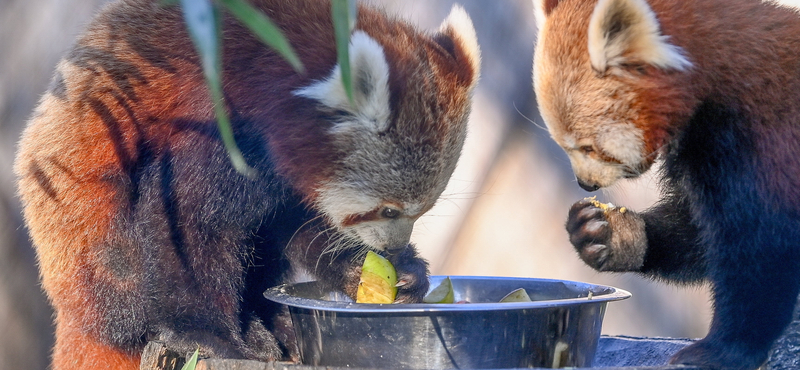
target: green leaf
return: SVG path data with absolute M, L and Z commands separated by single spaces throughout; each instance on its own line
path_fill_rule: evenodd
M 303 72 L 304 68 L 299 58 L 296 54 L 294 50 L 278 27 L 266 16 L 260 11 L 244 0 L 218 0 L 230 13 L 246 26 L 258 37 L 266 44 L 278 52 L 283 58 L 289 62 L 296 71 Z
M 233 166 L 238 172 L 247 177 L 253 179 L 256 175 L 256 170 L 248 165 L 236 143 L 225 106 L 222 90 L 218 84 L 213 87 L 209 84 L 211 94 L 220 133 L 224 145 L 228 153 Z
M 352 77 L 350 65 L 349 50 L 349 45 L 351 32 L 355 24 L 355 2 L 350 0 L 332 0 L 331 2 L 335 39 L 337 51 L 337 57 L 341 72 L 342 82 L 349 99 L 352 105 L 354 100 L 353 96 Z
M 182 370 L 194 370 L 196 367 L 198 359 L 199 353 L 199 347 L 187 361 L 181 369 Z
M 221 68 L 220 22 L 218 12 L 210 0 L 180 0 L 182 10 L 191 38 L 195 45 L 199 54 L 206 79 L 210 81 L 219 81 L 219 72 Z
M 182 11 L 191 37 L 199 54 L 203 70 L 209 89 L 217 120 L 218 128 L 225 147 L 235 169 L 247 177 L 255 177 L 255 170 L 248 166 L 235 141 L 226 109 L 222 91 L 221 74 L 221 20 L 217 9 L 210 0 L 180 0 Z

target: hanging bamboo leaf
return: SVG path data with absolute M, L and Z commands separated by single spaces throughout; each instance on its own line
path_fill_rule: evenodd
M 278 27 L 266 16 L 260 11 L 244 0 L 216 0 L 221 4 L 235 17 L 246 26 L 258 37 L 266 44 L 276 51 L 299 72 L 303 72 L 304 68 L 299 58 L 296 54 L 294 50 Z
M 248 166 L 236 143 L 225 106 L 221 80 L 221 35 L 219 11 L 211 0 L 160 0 L 167 5 L 180 3 L 189 32 L 200 56 L 204 72 L 210 92 L 221 137 L 234 167 L 239 172 L 249 177 L 255 176 L 255 170 Z M 266 44 L 278 52 L 297 72 L 303 72 L 304 68 L 292 47 L 280 31 L 268 17 L 244 0 L 215 0 L 220 4 Z M 331 5 L 337 51 L 337 57 L 345 90 L 351 103 L 353 103 L 352 78 L 349 55 L 349 45 L 350 35 L 355 26 L 356 14 L 356 0 L 331 0 Z
M 235 141 L 225 105 L 221 81 L 221 37 L 219 12 L 210 0 L 181 0 L 181 6 L 188 29 L 200 57 L 204 74 L 209 88 L 221 137 L 224 145 L 235 169 L 246 176 L 251 177 L 255 176 L 255 170 L 248 166 Z
M 197 363 L 199 354 L 199 350 L 198 348 L 182 367 L 181 370 L 195 370 Z
M 332 15 L 337 53 L 337 57 L 341 72 L 342 82 L 351 104 L 353 104 L 353 95 L 352 78 L 349 55 L 349 44 L 351 32 L 355 24 L 355 2 L 348 0 L 331 0 Z

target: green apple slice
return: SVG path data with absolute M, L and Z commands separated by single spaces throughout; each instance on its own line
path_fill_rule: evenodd
M 436 287 L 427 294 L 423 299 L 423 303 L 454 303 L 454 293 L 451 280 L 448 276 Z
M 380 304 L 393 303 L 396 297 L 397 289 L 397 277 L 395 268 L 387 259 L 369 250 L 362 266 L 362 272 L 357 292 L 356 303 L 371 303 Z
M 499 303 L 520 302 L 529 302 L 532 300 L 527 293 L 524 288 L 519 288 L 509 293 L 499 301 Z

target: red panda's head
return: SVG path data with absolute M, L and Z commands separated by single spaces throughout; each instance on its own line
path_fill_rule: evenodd
M 433 206 L 444 189 L 456 165 L 465 137 L 472 92 L 479 75 L 480 56 L 474 30 L 470 19 L 461 7 L 455 7 L 436 34 L 429 36 L 369 29 L 357 29 L 352 35 L 349 47 L 354 90 L 352 104 L 344 90 L 338 64 L 327 78 L 295 91 L 295 95 L 315 100 L 320 110 L 333 113 L 337 118 L 327 132 L 330 141 L 340 153 L 330 176 L 315 184 L 310 202 L 342 233 L 375 249 L 391 250 L 405 247 L 409 241 L 414 222 Z
M 534 86 L 541 114 L 553 138 L 567 153 L 579 183 L 587 191 L 611 185 L 619 179 L 635 177 L 650 168 L 661 150 L 675 133 L 676 125 L 690 112 L 693 102 L 687 83 L 693 66 L 683 49 L 671 43 L 671 39 L 663 34 L 656 14 L 645 0 L 534 0 L 539 33 L 534 60 Z

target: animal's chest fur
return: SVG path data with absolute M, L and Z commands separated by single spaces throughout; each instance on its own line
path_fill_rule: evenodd
M 788 227 L 795 227 L 782 209 L 775 207 L 776 194 L 770 193 L 769 177 L 762 176 L 765 170 L 763 156 L 756 146 L 757 135 L 745 116 L 736 110 L 711 103 L 705 103 L 700 108 L 677 139 L 671 144 L 665 160 L 663 173 L 666 181 L 687 199 L 692 220 L 700 232 L 699 237 L 703 243 L 722 246 L 735 247 L 761 239 L 760 233 L 780 233 Z

